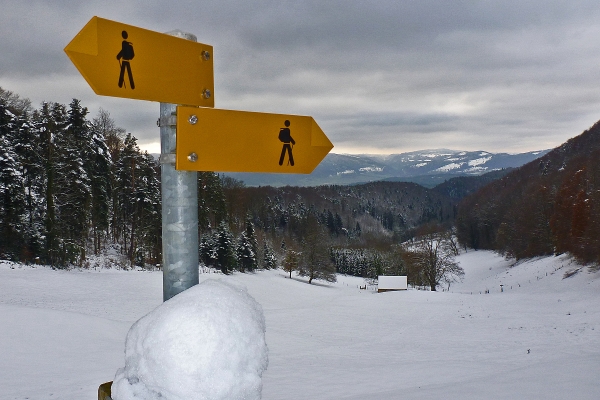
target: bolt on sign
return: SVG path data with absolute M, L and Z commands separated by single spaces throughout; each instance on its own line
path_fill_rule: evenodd
M 297 173 L 310 174 L 334 146 L 311 116 L 304 116 L 264 113 L 179 106 L 177 110 L 177 124 L 176 169 L 194 171 L 242 172 Z
M 68 56 L 96 94 L 117 97 L 207 107 L 214 107 L 213 50 L 212 46 L 161 33 L 148 30 L 94 16 L 64 49 Z

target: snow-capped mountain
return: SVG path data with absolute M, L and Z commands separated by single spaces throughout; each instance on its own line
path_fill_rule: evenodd
M 326 184 L 350 184 L 381 180 L 398 180 L 415 181 L 430 186 L 455 176 L 478 175 L 497 170 L 519 167 L 546 154 L 549 150 L 536 151 L 518 154 L 494 153 L 483 151 L 461 151 L 441 149 L 435 150 L 426 150 L 390 155 L 368 155 L 329 154 L 310 175 L 290 174 L 261 174 L 239 173 L 227 175 L 244 181 L 248 186 L 282 186 L 286 185 L 299 186 L 308 186 Z

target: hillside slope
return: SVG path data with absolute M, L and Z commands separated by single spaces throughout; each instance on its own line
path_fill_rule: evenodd
M 475 248 L 495 249 L 518 258 L 523 258 L 556 253 L 570 252 L 584 262 L 600 262 L 600 162 L 600 121 L 586 131 L 540 158 L 525 165 L 483 188 L 475 194 L 464 199 L 459 208 L 457 225 L 460 242 Z
M 289 279 L 281 269 L 226 276 L 202 272 L 201 279 L 221 279 L 244 286 L 263 307 L 266 319 L 269 366 L 263 377 L 263 400 L 398 399 L 516 399 L 527 398 L 592 400 L 597 398 L 597 371 L 600 348 L 597 332 L 600 327 L 600 273 L 581 272 L 564 278 L 580 267 L 565 256 L 544 258 L 516 264 L 488 251 L 470 251 L 457 258 L 466 273 L 464 282 L 451 285 L 450 292 L 407 291 L 377 294 L 372 290 L 360 290 L 363 279 L 341 276 L 335 284 L 309 285 L 300 278 Z M 0 381 L 5 399 L 53 399 L 72 400 L 95 398 L 98 385 L 113 379 L 116 370 L 124 365 L 124 339 L 130 325 L 161 303 L 162 272 L 104 270 L 58 271 L 43 267 L 36 268 L 1 262 L 0 268 Z

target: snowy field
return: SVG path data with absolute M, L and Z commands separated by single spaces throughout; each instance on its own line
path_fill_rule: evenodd
M 457 257 L 466 274 L 463 282 L 454 284 L 445 292 L 410 291 L 381 293 L 359 289 L 363 279 L 341 276 L 335 284 L 308 284 L 300 279 L 288 279 L 283 271 L 264 271 L 253 274 L 201 274 L 201 280 L 216 278 L 242 284 L 263 307 L 267 326 L 266 338 L 269 349 L 269 366 L 263 377 L 263 400 L 324 399 L 600 399 L 600 275 L 579 267 L 564 256 L 532 260 L 515 265 L 489 252 L 470 252 Z M 118 368 L 124 365 L 124 341 L 131 324 L 162 302 L 162 274 L 158 272 L 104 270 L 96 271 L 54 271 L 45 267 L 33 267 L 0 262 L 0 399 L 96 399 L 98 385 L 113 380 Z

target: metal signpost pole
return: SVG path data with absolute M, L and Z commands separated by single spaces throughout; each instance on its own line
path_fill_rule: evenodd
M 175 170 L 176 136 L 176 104 L 166 103 L 160 103 L 160 117 L 161 157 L 162 230 L 163 300 L 167 300 L 179 293 L 199 283 L 198 232 L 198 207 L 197 184 L 197 172 Z M 190 40 L 197 41 L 196 37 L 191 34 L 175 31 L 166 34 Z

